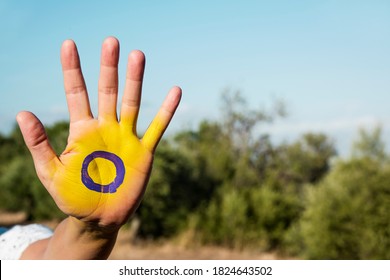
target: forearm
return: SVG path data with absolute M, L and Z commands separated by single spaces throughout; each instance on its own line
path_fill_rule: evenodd
M 68 217 L 57 226 L 51 238 L 39 241 L 29 246 L 23 254 L 21 259 L 107 259 L 111 252 L 114 246 L 118 232 L 118 229 L 103 229 L 97 226 L 85 223 L 73 217 Z

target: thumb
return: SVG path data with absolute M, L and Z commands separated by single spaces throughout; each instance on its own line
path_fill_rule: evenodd
M 26 145 L 30 152 L 32 156 L 37 173 L 41 180 L 42 181 L 46 181 L 47 178 L 50 173 L 55 170 L 55 165 L 57 157 L 55 153 L 48 140 L 44 127 L 40 121 L 35 115 L 30 112 L 23 111 L 17 115 L 16 119 L 21 130 Z M 44 184 L 45 186 L 45 182 L 41 182 Z

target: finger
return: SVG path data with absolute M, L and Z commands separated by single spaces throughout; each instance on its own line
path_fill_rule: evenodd
M 154 151 L 156 148 L 162 136 L 169 124 L 180 102 L 181 97 L 182 93 L 181 89 L 179 87 L 175 87 L 170 90 L 159 111 L 147 130 L 142 140 L 143 145 L 150 151 Z
M 64 84 L 69 113 L 71 122 L 75 122 L 80 120 L 92 118 L 92 115 L 85 83 L 81 70 L 79 57 L 76 45 L 72 40 L 66 40 L 63 44 L 61 50 L 61 60 L 64 79 Z
M 100 75 L 98 87 L 99 97 L 98 99 L 99 118 L 117 120 L 116 108 L 117 104 L 118 86 L 118 71 L 119 49 L 119 43 L 117 39 L 113 37 L 109 37 L 103 42 L 101 56 L 101 62 Z
M 54 151 L 49 142 L 44 128 L 42 124 L 36 116 L 29 112 L 20 112 L 16 118 L 22 133 L 25 142 L 32 156 L 37 173 L 43 184 L 46 186 L 45 182 L 46 182 L 52 177 L 49 175 L 54 173 L 56 164 L 58 160 L 57 156 Z
M 121 122 L 129 125 L 133 128 L 133 132 L 136 133 L 136 126 L 139 110 L 141 97 L 143 77 L 144 73 L 145 63 L 145 56 L 141 51 L 135 50 L 130 53 L 128 59 L 127 72 L 126 77 L 126 81 L 123 98 L 122 97 L 121 114 Z

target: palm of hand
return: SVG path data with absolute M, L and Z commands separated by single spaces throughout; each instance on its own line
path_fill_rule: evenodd
M 95 223 L 101 226 L 122 225 L 138 206 L 145 190 L 152 166 L 154 150 L 168 125 L 180 101 L 182 91 L 177 86 L 172 89 L 142 139 L 137 138 L 136 125 L 139 108 L 144 68 L 144 55 L 138 51 L 131 53 L 129 57 L 125 88 L 121 108 L 120 121 L 117 120 L 116 106 L 118 82 L 117 66 L 119 55 L 119 44 L 115 38 L 108 38 L 103 45 L 101 71 L 99 83 L 99 118 L 93 118 L 89 105 L 88 95 L 82 75 L 76 46 L 70 41 L 65 42 L 61 51 L 61 59 L 63 67 L 65 88 L 70 115 L 70 133 L 65 151 L 58 158 L 50 145 L 42 125 L 32 113 L 22 112 L 18 114 L 17 119 L 27 146 L 32 154 L 38 176 L 60 209 L 66 214 L 87 222 Z
M 96 120 L 91 120 L 79 125 L 75 131 L 83 131 L 75 136 L 71 135 L 67 146 L 53 170 L 51 183 L 55 187 L 52 195 L 60 209 L 66 214 L 87 220 L 93 220 L 97 217 L 103 221 L 115 214 L 115 219 L 125 220 L 129 211 L 133 212 L 138 205 L 147 182 L 152 164 L 153 155 L 129 129 L 115 122 L 110 122 L 103 124 Z

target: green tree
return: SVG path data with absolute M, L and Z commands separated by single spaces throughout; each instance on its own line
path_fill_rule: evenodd
M 303 208 L 298 189 L 311 180 L 316 180 L 328 170 L 330 157 L 334 154 L 333 144 L 323 135 L 307 134 L 299 142 L 292 145 L 286 144 L 278 148 L 272 144 L 268 135 L 259 133 L 260 126 L 272 122 L 275 118 L 285 116 L 285 110 L 281 103 L 276 104 L 271 110 L 257 109 L 251 109 L 245 100 L 239 92 L 225 92 L 222 97 L 222 121 L 211 124 L 203 123 L 199 130 L 191 134 L 192 143 L 189 150 L 191 154 L 201 158 L 203 163 L 207 170 L 213 170 L 211 177 L 216 172 L 217 176 L 222 176 L 213 187 L 216 191 L 209 204 L 198 212 L 193 225 L 201 240 L 207 243 L 221 244 L 234 247 L 255 246 L 263 250 L 279 247 L 288 228 L 299 218 Z M 298 178 L 284 177 L 282 172 L 295 172 Z M 209 131 L 210 137 L 200 137 L 205 131 Z M 190 143 L 187 139 L 184 143 Z
M 331 158 L 336 155 L 336 150 L 333 142 L 324 134 L 306 133 L 295 142 L 291 144 L 283 144 L 275 149 L 272 166 L 269 170 L 272 174 L 270 175 L 285 184 L 292 183 L 300 185 L 307 183 L 316 183 L 329 171 Z
M 313 259 L 390 259 L 390 165 L 386 162 L 380 135 L 376 129 L 372 135 L 362 132 L 354 147 L 355 151 L 351 159 L 338 162 L 327 177 L 315 187 L 309 189 L 307 207 L 295 233 L 295 237 L 303 241 L 296 240 L 300 245 L 304 256 Z
M 160 143 L 155 155 L 154 166 L 144 200 L 136 213 L 141 222 L 140 235 L 144 237 L 170 237 L 186 227 L 190 213 L 202 205 L 207 203 L 212 195 L 212 189 L 208 188 L 207 181 L 209 181 L 206 174 L 202 174 L 194 165 L 195 163 L 191 161 L 168 141 L 164 141 Z
M 385 145 L 381 137 L 382 133 L 382 129 L 380 126 L 376 126 L 371 132 L 363 128 L 359 129 L 359 133 L 358 140 L 353 143 L 352 152 L 352 157 L 357 158 L 370 158 L 379 161 L 383 161 L 386 157 L 385 149 Z

